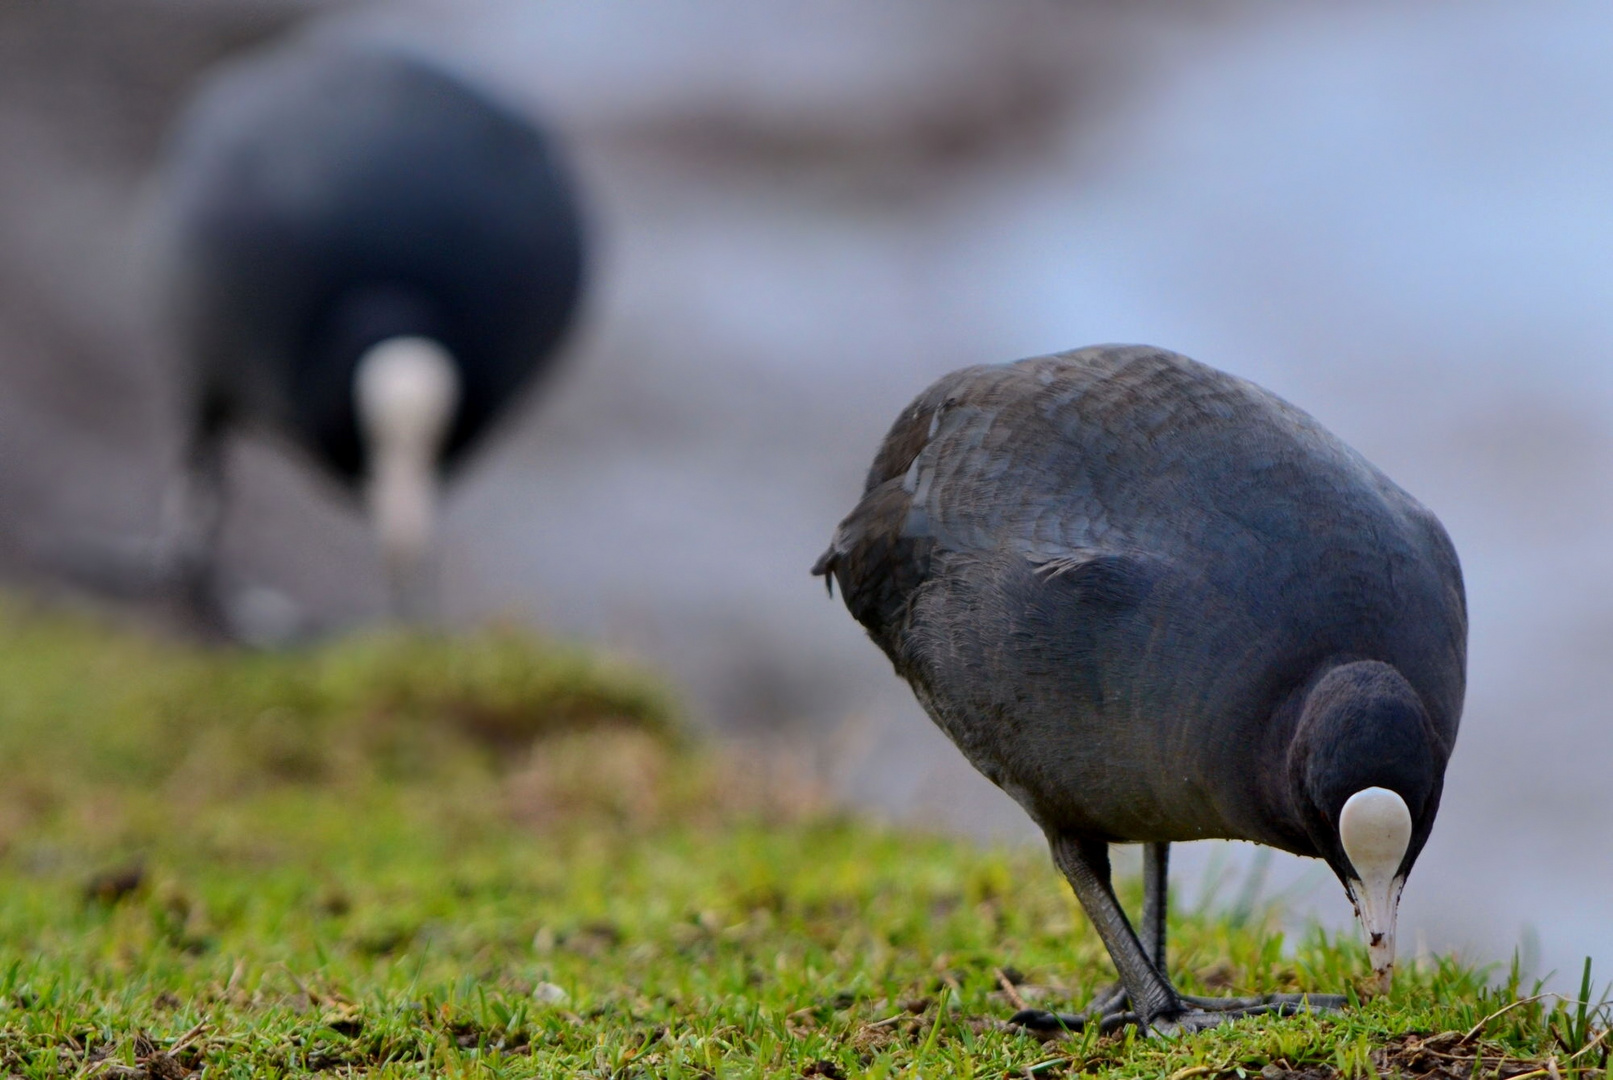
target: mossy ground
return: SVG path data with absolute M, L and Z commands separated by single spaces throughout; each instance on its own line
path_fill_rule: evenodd
M 670 696 L 637 670 L 507 630 L 449 640 L 380 636 L 282 656 L 190 651 L 66 619 L 24 614 L 12 603 L 0 620 L 0 1070 L 22 1077 L 331 1076 L 880 1077 L 1372 1075 L 1563 1076 L 1606 1068 L 1605 1013 L 1551 1001 L 1517 1001 L 1517 984 L 1487 990 L 1480 974 L 1448 961 L 1409 966 L 1391 993 L 1336 1016 L 1247 1021 L 1178 1041 L 1082 1036 L 1044 1043 L 1007 1027 L 1013 996 L 1073 1008 L 1113 976 L 1101 947 L 1045 856 L 881 827 L 825 810 L 785 757 L 736 756 L 680 738 Z M 1267 925 L 1188 911 L 1172 922 L 1172 967 L 1184 988 L 1213 993 L 1357 987 L 1365 951 L 1351 938 L 1285 942 Z

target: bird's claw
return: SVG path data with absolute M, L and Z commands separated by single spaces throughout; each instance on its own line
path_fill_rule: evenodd
M 1082 1014 L 1064 1014 L 1038 1009 L 1027 1008 L 1017 1012 L 1010 1018 L 1009 1023 L 1027 1030 L 1043 1033 L 1055 1033 L 1063 1031 L 1077 1034 L 1085 1029 L 1086 1017 Z
M 1086 1029 L 1093 1014 L 1075 1014 L 1057 1013 L 1036 1009 L 1025 1009 L 1014 1014 L 1009 1023 L 1029 1031 L 1045 1034 L 1080 1033 Z M 1141 1021 L 1137 1014 L 1125 1011 L 1114 1011 L 1096 1015 L 1097 1027 L 1101 1034 L 1109 1034 Z

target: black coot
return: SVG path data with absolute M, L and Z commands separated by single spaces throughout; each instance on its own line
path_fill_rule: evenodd
M 427 543 L 437 478 L 452 471 L 553 355 L 577 305 L 582 280 L 584 240 L 573 192 L 549 138 L 523 117 L 456 76 L 417 56 L 376 45 L 297 43 L 231 66 L 208 81 L 180 125 L 164 175 L 161 218 L 168 294 L 190 395 L 189 489 L 177 517 L 184 575 L 201 607 L 211 606 L 213 548 L 222 502 L 221 438 L 230 426 L 258 426 L 286 438 L 342 484 L 367 495 L 400 607 L 418 607 L 417 564 Z
M 839 582 L 846 604 L 968 759 L 1032 815 L 1110 952 L 1135 1015 L 1118 1012 L 1119 995 L 1100 1007 L 1108 1027 L 1134 1018 L 1145 1025 L 1195 1029 L 1237 1012 L 1295 1009 L 1298 998 L 1216 1002 L 1180 997 L 1167 977 L 1164 950 L 1165 870 L 1169 842 L 1209 838 L 1245 839 L 1328 861 L 1349 892 L 1367 933 L 1375 969 L 1388 984 L 1399 890 L 1432 829 L 1464 694 L 1466 615 L 1461 575 L 1453 546 L 1436 517 L 1306 414 L 1256 386 L 1169 352 L 1145 347 L 1102 347 L 951 373 L 902 412 L 877 454 L 863 496 L 814 570 Z M 1109 843 L 1147 844 L 1145 926 L 1139 942 L 1109 887 Z M 1081 1023 L 1081 1018 L 1025 1014 L 1023 1023 Z

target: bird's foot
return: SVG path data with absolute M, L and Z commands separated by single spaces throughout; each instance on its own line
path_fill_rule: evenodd
M 1291 1006 L 1295 1013 L 1307 1011 L 1332 1012 L 1341 1010 L 1348 1005 L 1348 999 L 1344 995 L 1299 993 L 1269 993 L 1250 997 L 1217 998 L 1182 995 L 1181 1000 L 1194 1010 L 1212 1012 L 1234 1012 L 1265 1006 Z
M 1348 1002 L 1342 995 L 1274 994 L 1242 998 L 1217 998 L 1183 997 L 1184 1010 L 1172 1017 L 1155 1016 L 1147 1025 L 1154 1032 L 1172 1036 L 1204 1030 L 1242 1017 L 1263 1015 L 1290 1016 L 1310 1011 L 1327 1012 L 1341 1010 Z M 1034 1032 L 1052 1034 L 1062 1032 L 1079 1033 L 1095 1022 L 1100 1033 L 1108 1034 L 1130 1025 L 1142 1026 L 1142 1017 L 1127 1009 L 1127 1000 L 1123 990 L 1117 995 L 1108 990 L 1100 994 L 1086 1014 L 1067 1014 L 1035 1009 L 1021 1010 L 1010 1019 L 1010 1023 Z
M 1343 1002 L 1334 995 L 1320 995 L 1272 994 L 1257 998 L 1235 999 L 1214 999 L 1182 998 L 1189 1008 L 1172 1017 L 1153 1017 L 1148 1024 L 1150 1032 L 1170 1037 L 1194 1033 L 1245 1017 L 1258 1016 L 1294 1016 L 1309 1011 L 1320 1011 L 1325 1007 L 1315 999 L 1324 996 Z M 1206 1009 L 1197 1003 L 1206 1001 L 1214 1006 Z M 1133 1014 L 1125 1014 L 1135 1023 L 1141 1020 Z
M 1195 1010 L 1212 1012 L 1244 1010 L 1258 1006 L 1289 1004 L 1322 1012 L 1339 1010 L 1347 1006 L 1349 1000 L 1342 995 L 1297 993 L 1269 993 L 1261 995 L 1223 998 L 1179 995 L 1183 1004 Z M 1099 992 L 1088 1007 L 1084 1015 L 1104 1017 L 1131 1011 L 1129 998 L 1122 984 L 1116 983 Z

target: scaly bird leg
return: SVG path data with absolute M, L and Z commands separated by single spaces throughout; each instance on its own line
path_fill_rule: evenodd
M 1166 963 L 1166 925 L 1169 842 L 1153 842 L 1143 845 L 1143 869 L 1144 899 L 1140 943 L 1157 971 L 1168 980 L 1168 969 Z M 1124 984 L 1114 983 L 1098 993 L 1088 1007 L 1085 1016 L 1089 1018 L 1122 1014 L 1131 1010 Z
M 1133 930 L 1113 892 L 1107 842 L 1057 835 L 1049 837 L 1054 861 L 1063 872 L 1115 963 L 1126 998 L 1141 1005 L 1135 1013 L 1060 1015 L 1037 1010 L 1023 1010 L 1011 1021 L 1031 1028 L 1082 1030 L 1089 1016 L 1098 1021 L 1103 1031 L 1113 1030 L 1128 1023 L 1137 1023 L 1146 1029 L 1155 1018 L 1171 1021 L 1186 1009 L 1174 989 L 1155 966 Z

